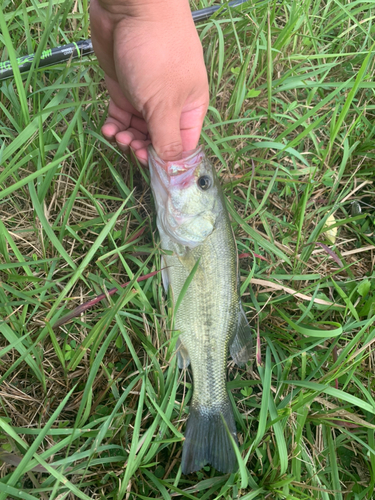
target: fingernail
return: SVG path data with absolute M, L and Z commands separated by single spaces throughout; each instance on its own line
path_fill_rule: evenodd
M 127 153 L 128 151 L 129 153 L 129 145 L 125 144 L 123 144 L 117 141 L 117 144 L 120 150 Z

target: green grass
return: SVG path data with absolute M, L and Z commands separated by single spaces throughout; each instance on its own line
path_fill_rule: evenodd
M 221 176 L 240 253 L 251 255 L 240 260 L 241 288 L 245 310 L 260 338 L 254 363 L 241 370 L 229 364 L 229 382 L 239 433 L 241 461 L 238 473 L 224 476 L 209 467 L 185 478 L 180 469 L 183 434 L 192 388 L 189 372 L 180 372 L 176 366 L 172 312 L 162 291 L 159 272 L 138 283 L 136 279 L 160 269 L 160 255 L 147 169 L 139 170 L 99 135 L 108 102 L 101 71 L 94 57 L 42 70 L 36 69 L 0 83 L 0 408 L 1 460 L 0 499 L 137 499 L 146 498 L 363 500 L 375 498 L 375 356 L 374 209 L 375 109 L 374 8 L 371 2 L 281 0 L 249 5 L 241 12 L 233 10 L 199 25 L 210 82 L 211 101 L 201 139 Z M 3 0 L 0 30 L 0 60 L 11 59 L 47 48 L 89 37 L 87 2 L 13 2 Z M 56 330 L 52 324 L 80 304 L 116 286 L 119 292 Z M 334 242 L 327 240 L 325 223 L 333 214 L 338 235 Z M 195 2 L 192 8 L 202 8 L 212 1 Z

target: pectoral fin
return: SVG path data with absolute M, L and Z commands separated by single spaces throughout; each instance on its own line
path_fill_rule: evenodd
M 189 366 L 190 362 L 190 359 L 189 354 L 187 350 L 180 339 L 179 337 L 177 340 L 176 347 L 177 357 L 177 361 L 179 369 L 185 369 Z
M 230 353 L 235 363 L 240 366 L 250 360 L 252 356 L 252 330 L 248 322 L 245 314 L 241 305 L 240 309 L 238 321 L 237 331 L 230 345 Z

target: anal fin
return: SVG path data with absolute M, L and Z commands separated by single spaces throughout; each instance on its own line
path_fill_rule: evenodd
M 178 368 L 181 369 L 185 369 L 189 366 L 190 362 L 190 359 L 188 351 L 180 339 L 179 337 L 177 340 L 176 346 L 177 360 Z
M 248 322 L 245 314 L 241 304 L 240 308 L 237 329 L 236 333 L 231 343 L 229 348 L 231 356 L 236 364 L 240 366 L 244 364 L 251 359 L 253 352 L 252 330 Z

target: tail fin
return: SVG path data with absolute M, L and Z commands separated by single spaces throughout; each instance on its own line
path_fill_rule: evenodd
M 187 474 L 197 471 L 207 464 L 211 464 L 214 468 L 223 473 L 235 472 L 237 465 L 237 461 L 235 453 L 229 434 L 230 433 L 237 444 L 236 428 L 232 409 L 229 399 L 222 407 L 211 410 L 205 408 L 195 407 L 191 406 L 185 434 L 185 441 L 183 446 L 182 461 L 182 470 L 183 474 Z

